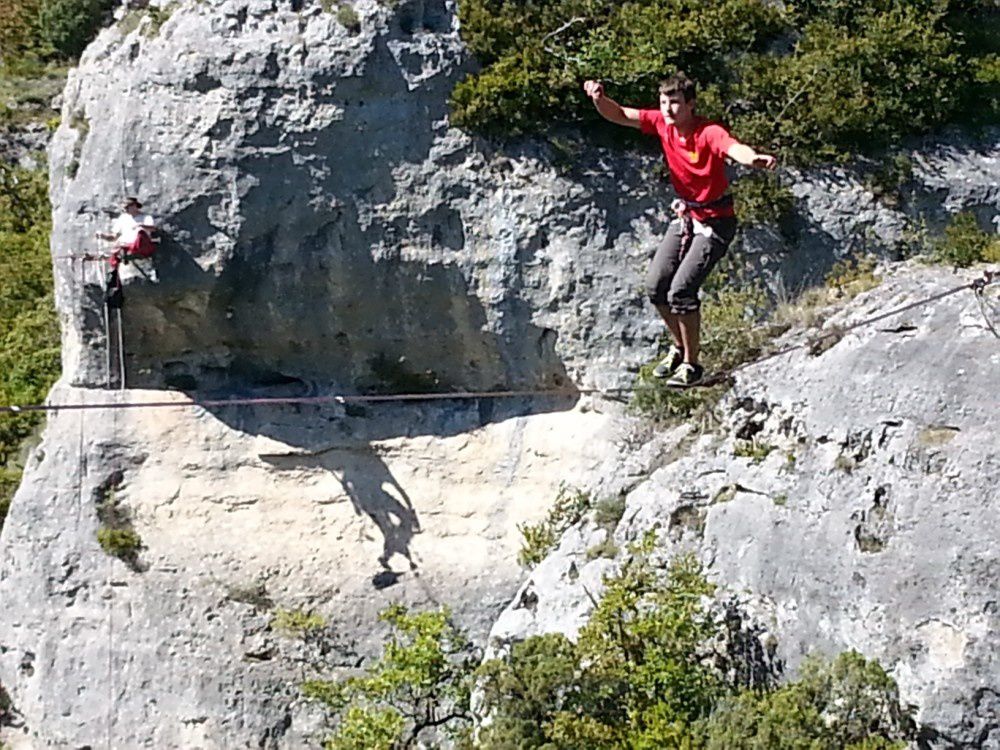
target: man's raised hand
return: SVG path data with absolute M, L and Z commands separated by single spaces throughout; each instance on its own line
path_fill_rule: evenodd
M 777 161 L 776 157 L 772 155 L 761 154 L 757 153 L 753 159 L 751 167 L 752 166 L 756 168 L 772 170 L 776 168 Z
M 588 80 L 582 85 L 586 94 L 595 104 L 604 97 L 604 89 L 603 85 L 600 81 L 592 80 Z

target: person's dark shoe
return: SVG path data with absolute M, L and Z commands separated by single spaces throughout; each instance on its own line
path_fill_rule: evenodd
M 680 387 L 688 387 L 696 385 L 700 383 L 704 376 L 704 370 L 700 365 L 683 363 L 677 369 L 673 376 L 667 381 L 666 385 Z
M 671 376 L 683 362 L 683 354 L 679 348 L 675 345 L 671 345 L 667 353 L 657 364 L 654 368 L 652 373 L 655 378 L 666 378 Z

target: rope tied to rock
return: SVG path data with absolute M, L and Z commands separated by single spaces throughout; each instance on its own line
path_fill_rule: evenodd
M 994 325 L 991 319 L 990 314 L 987 308 L 1000 319 L 1000 310 L 987 301 L 986 296 L 986 288 L 995 280 L 997 273 L 993 271 L 985 271 L 982 277 L 973 282 L 973 289 L 976 295 L 977 302 L 987 328 L 996 338 L 1000 339 L 1000 333 Z

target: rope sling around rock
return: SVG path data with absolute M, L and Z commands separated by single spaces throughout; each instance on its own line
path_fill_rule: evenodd
M 25 404 L 0 406 L 0 415 L 42 411 L 51 412 L 85 410 L 122 409 L 178 408 L 199 407 L 208 409 L 232 406 L 305 405 L 491 399 L 529 397 L 565 397 L 583 395 L 601 395 L 610 397 L 647 390 L 670 389 L 665 386 L 633 386 L 614 388 L 560 388 L 430 393 L 376 394 L 348 394 L 294 397 L 262 397 L 136 402 L 58 404 Z M 966 290 L 972 290 L 981 300 L 987 287 L 997 281 L 998 271 L 984 271 L 982 276 L 972 281 L 888 311 L 813 337 L 804 342 L 787 346 L 755 359 L 715 373 L 694 387 L 705 387 L 730 380 L 735 373 L 768 360 L 802 349 L 814 349 L 827 339 L 844 336 L 848 333 Z M 997 336 L 995 328 L 987 318 L 987 328 Z

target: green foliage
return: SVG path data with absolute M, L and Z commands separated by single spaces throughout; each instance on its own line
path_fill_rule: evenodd
M 45 171 L 29 171 L 0 163 L 0 267 L 0 404 L 40 403 L 59 374 L 59 334 L 53 299 L 51 261 L 48 250 L 50 222 Z M 23 444 L 35 432 L 43 417 L 38 412 L 0 417 L 0 510 L 6 508 L 19 481 L 19 462 Z M 5 513 L 0 511 L 0 526 Z
M 705 607 L 705 601 L 714 591 L 691 556 L 675 560 L 664 578 L 650 557 L 653 541 L 648 534 L 618 575 L 607 580 L 605 594 L 575 644 L 560 633 L 537 636 L 513 646 L 507 659 L 489 661 L 479 669 L 484 702 L 492 721 L 480 732 L 478 747 L 497 748 L 677 748 L 812 750 L 898 748 L 900 741 L 913 736 L 913 724 L 908 712 L 900 706 L 896 685 L 876 663 L 849 652 L 830 664 L 817 660 L 805 662 L 800 680 L 782 687 L 737 687 L 727 683 L 713 665 L 704 644 L 718 641 L 726 625 Z
M 14 68 L 26 62 L 53 60 L 69 61 L 76 58 L 110 16 L 115 0 L 5 0 L 6 7 L 0 10 L 0 46 L 3 50 L 3 68 Z
M 749 458 L 753 464 L 761 463 L 775 448 L 775 446 L 753 439 L 750 440 L 737 440 L 734 447 L 734 457 Z
M 126 36 L 141 27 L 143 36 L 147 38 L 153 38 L 157 36 L 163 24 L 170 18 L 175 6 L 171 4 L 163 7 L 150 6 L 143 8 L 134 8 L 125 13 L 116 27 L 122 36 Z
M 337 11 L 336 18 L 339 23 L 352 33 L 358 33 L 361 29 L 361 23 L 360 18 L 356 10 L 351 5 L 345 4 L 341 4 Z
M 106 20 L 114 5 L 114 0 L 41 0 L 37 19 L 37 49 L 46 57 L 56 57 L 60 59 L 74 59 L 78 57 Z
M 134 561 L 142 545 L 140 537 L 135 531 L 130 529 L 101 527 L 97 532 L 97 539 L 100 546 L 107 554 L 127 562 Z
M 53 63 L 46 65 L 38 63 L 11 63 L 0 64 L 0 129 L 17 127 L 36 122 L 44 122 L 52 117 L 51 102 L 61 91 L 65 84 L 67 70 L 64 65 Z
M 320 614 L 298 610 L 288 610 L 279 608 L 275 612 L 271 622 L 271 627 L 276 631 L 295 636 L 301 636 L 313 631 L 326 627 L 326 621 Z
M 118 493 L 123 478 L 119 473 L 108 478 L 98 489 L 96 495 L 96 513 L 100 524 L 96 534 L 99 545 L 106 553 L 121 560 L 135 572 L 142 572 L 144 568 L 139 558 L 139 553 L 142 548 L 142 540 L 133 527 L 131 514 L 126 506 L 121 503 Z
M 311 680 L 303 684 L 303 694 L 326 707 L 337 729 L 324 745 L 329 750 L 368 750 L 372 748 L 437 747 L 443 733 L 459 747 L 489 749 L 601 750 L 678 748 L 724 750 L 897 750 L 914 733 L 910 713 L 900 706 L 897 686 L 878 664 L 851 652 L 829 664 L 816 659 L 805 663 L 800 680 L 780 687 L 767 679 L 751 687 L 727 674 L 734 664 L 719 655 L 732 634 L 723 615 L 707 605 L 715 591 L 692 556 L 679 557 L 664 569 L 654 556 L 656 535 L 651 532 L 630 548 L 620 572 L 606 579 L 604 594 L 574 642 L 559 632 L 536 636 L 512 645 L 507 655 L 476 666 L 477 658 L 464 636 L 451 625 L 447 610 L 414 613 L 395 605 L 381 615 L 394 628 L 381 657 L 361 675 L 337 681 Z M 488 721 L 472 735 L 471 692 L 475 684 Z M 728 649 L 745 659 L 745 644 L 733 640 Z
M 624 4 L 594 0 L 466 0 L 459 7 L 462 35 L 483 67 L 456 86 L 452 95 L 453 121 L 460 127 L 496 134 L 515 134 L 548 129 L 552 123 L 598 117 L 580 90 L 582 79 L 604 79 L 613 98 L 632 106 L 656 106 L 656 81 L 679 67 L 704 84 L 699 94 L 700 111 L 730 123 L 738 137 L 762 149 L 779 149 L 784 159 L 802 162 L 842 158 L 858 151 L 875 152 L 907 135 L 926 131 L 950 120 L 997 80 L 987 53 L 962 42 L 961 21 L 977 12 L 942 0 L 835 0 L 784 4 L 753 0 L 638 0 Z
M 792 55 L 750 55 L 739 62 L 738 82 L 728 94 L 737 100 L 754 102 L 751 110 L 733 119 L 734 130 L 745 140 L 762 148 L 779 150 L 786 159 L 802 162 L 840 159 L 859 151 L 873 153 L 909 134 L 923 132 L 945 122 L 959 109 L 959 89 L 965 82 L 955 40 L 941 28 L 941 13 L 925 12 L 909 3 L 889 3 L 889 8 L 858 13 L 851 25 L 839 25 L 827 19 L 807 23 Z
M 874 196 L 890 207 L 898 207 L 902 202 L 902 192 L 904 188 L 913 178 L 913 161 L 906 153 L 898 153 L 889 158 L 883 159 L 878 167 L 868 177 L 867 183 Z
M 716 700 L 725 693 L 725 685 L 700 656 L 700 647 L 719 626 L 702 604 L 713 589 L 692 557 L 673 562 L 665 579 L 660 578 L 649 556 L 653 548 L 653 536 L 629 550 L 633 554 L 617 576 L 608 579 L 604 595 L 575 644 L 558 634 L 535 637 L 514 646 L 508 660 L 487 662 L 481 669 L 484 701 L 494 720 L 481 734 L 484 747 L 554 747 L 636 748 L 682 747 L 681 740 L 709 713 Z
M 758 224 L 768 224 L 783 226 L 789 221 L 794 209 L 794 198 L 790 189 L 780 183 L 775 173 L 755 171 L 744 175 L 732 183 L 731 190 L 741 223 L 749 225 Z
M 708 722 L 706 750 L 729 750 L 737 747 L 746 750 L 798 749 L 821 750 L 868 749 L 901 750 L 912 736 L 913 722 L 909 712 L 901 707 L 896 684 L 875 661 L 867 661 L 857 652 L 845 652 L 830 665 L 814 658 L 804 662 L 799 680 L 769 693 L 745 692 L 721 705 Z
M 835 263 L 825 278 L 825 287 L 836 291 L 838 296 L 852 298 L 858 294 L 876 287 L 881 282 L 874 273 L 877 263 L 875 257 L 870 255 L 848 257 Z
M 597 525 L 609 530 L 616 528 L 624 513 L 626 504 L 624 495 L 619 494 L 609 497 L 605 497 L 598 501 L 594 507 L 594 520 Z
M 954 216 L 944 230 L 943 235 L 935 240 L 932 245 L 932 260 L 958 267 L 966 267 L 978 262 L 1000 262 L 1000 238 L 989 234 L 980 229 L 975 215 L 970 212 L 963 212 Z
M 412 613 L 398 604 L 383 612 L 380 618 L 393 628 L 381 658 L 369 668 L 363 676 L 351 677 L 339 682 L 312 680 L 303 684 L 304 695 L 325 705 L 338 721 L 336 733 L 324 745 L 329 750 L 367 750 L 374 748 L 410 747 L 439 731 L 453 737 L 461 736 L 471 723 L 469 706 L 477 655 L 463 634 L 452 625 L 448 610 Z
M 524 567 L 532 567 L 542 561 L 557 543 L 563 532 L 580 521 L 585 513 L 590 509 L 592 502 L 590 494 L 562 485 L 553 505 L 544 519 L 536 524 L 524 524 L 517 526 L 523 537 L 522 545 L 518 555 L 518 563 Z

